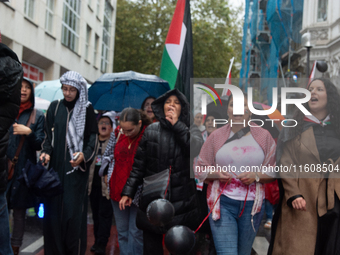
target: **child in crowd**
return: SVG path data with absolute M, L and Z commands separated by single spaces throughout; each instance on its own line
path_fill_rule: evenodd
M 112 223 L 113 211 L 108 190 L 105 181 L 105 177 L 100 177 L 98 173 L 102 162 L 102 158 L 109 140 L 110 136 L 113 131 L 113 124 L 114 119 L 111 117 L 115 116 L 110 112 L 102 114 L 98 121 L 98 128 L 99 132 L 96 149 L 95 159 L 90 167 L 89 184 L 89 188 L 88 192 L 91 206 L 94 229 L 95 242 L 91 249 L 97 255 L 105 254 L 105 250 L 109 237 Z M 103 174 L 107 176 L 107 173 Z

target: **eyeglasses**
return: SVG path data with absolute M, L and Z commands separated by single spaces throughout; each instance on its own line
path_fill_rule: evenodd
M 69 92 L 72 93 L 76 93 L 77 91 L 77 89 L 76 88 L 72 88 L 68 89 L 64 87 L 60 88 L 62 89 L 63 93 Z
M 98 125 L 111 125 L 111 123 L 110 122 L 106 122 L 102 121 L 98 123 L 100 124 Z

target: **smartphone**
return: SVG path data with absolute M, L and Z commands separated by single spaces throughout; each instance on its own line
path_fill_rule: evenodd
M 80 154 L 79 152 L 73 157 L 73 161 L 76 161 Z

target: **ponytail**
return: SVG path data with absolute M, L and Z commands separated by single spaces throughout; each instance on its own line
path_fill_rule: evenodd
M 142 126 L 147 126 L 152 123 L 151 119 L 146 115 L 144 111 L 129 107 L 123 110 L 120 115 L 120 121 L 130 121 L 135 125 L 137 125 L 141 119 L 142 122 Z

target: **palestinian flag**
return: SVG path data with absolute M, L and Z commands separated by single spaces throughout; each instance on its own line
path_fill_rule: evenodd
M 316 65 L 317 61 L 315 60 L 313 64 L 313 66 L 309 76 L 309 80 L 307 86 L 307 88 L 313 79 L 314 79 L 316 70 Z
M 192 33 L 190 9 L 190 0 L 178 0 L 173 17 L 165 43 L 162 59 L 160 74 L 161 79 L 168 81 L 171 89 L 176 88 L 180 90 L 187 98 L 190 103 L 190 80 L 193 76 L 193 60 L 192 37 Z

